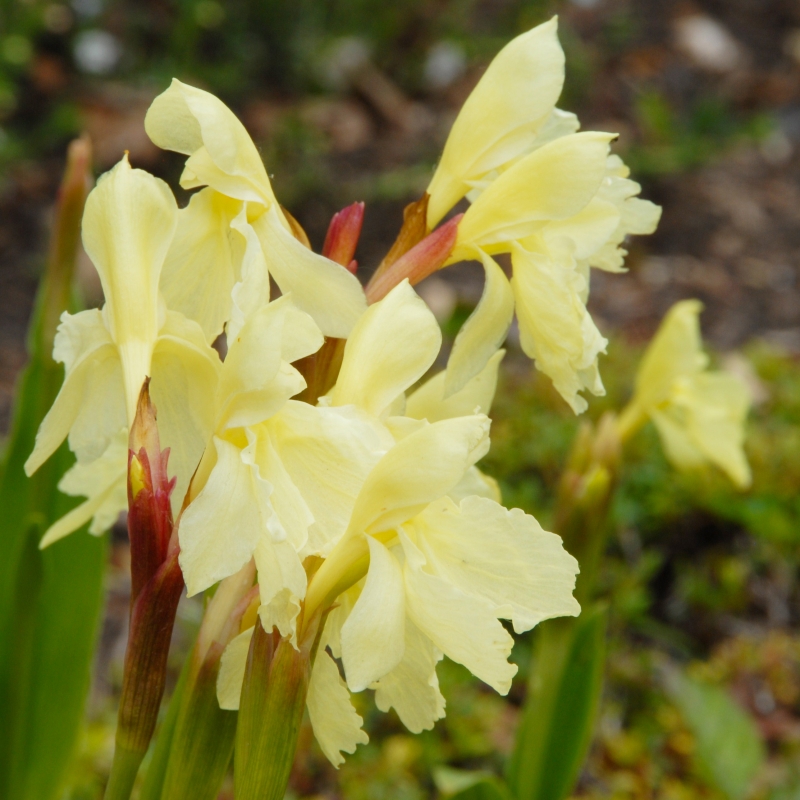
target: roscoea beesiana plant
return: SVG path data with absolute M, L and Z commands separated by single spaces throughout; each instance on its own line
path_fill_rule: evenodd
M 426 194 L 408 208 L 397 240 L 365 288 L 355 275 L 355 252 L 365 207 L 356 203 L 333 217 L 322 255 L 313 252 L 301 227 L 274 195 L 265 165 L 243 125 L 218 98 L 177 80 L 153 102 L 144 124 L 155 145 L 187 155 L 180 186 L 198 190 L 181 210 L 165 184 L 123 161 L 102 178 L 88 199 L 83 225 L 84 246 L 101 274 L 106 306 L 63 318 L 53 353 L 66 367 L 64 386 L 42 426 L 27 468 L 32 473 L 67 436 L 78 462 L 62 481 L 63 490 L 89 498 L 45 534 L 45 547 L 93 518 L 91 532 L 100 533 L 127 504 L 135 589 L 115 761 L 107 798 L 128 798 L 155 726 L 178 585 L 209 596 L 207 612 L 144 781 L 144 797 L 216 797 L 235 744 L 234 773 L 238 798 L 283 798 L 306 708 L 321 749 L 335 766 L 367 738 L 349 694 L 371 689 L 380 710 L 394 709 L 412 733 L 430 728 L 446 712 L 435 666 L 446 655 L 502 694 L 508 692 L 517 667 L 507 661 L 514 641 L 503 619 L 519 634 L 550 618 L 578 615 L 574 591 L 579 562 L 528 513 L 503 507 L 497 485 L 476 466 L 489 449 L 490 413 L 506 336 L 516 312 L 522 348 L 577 414 L 588 406 L 581 392 L 603 394 L 597 359 L 608 345 L 586 309 L 591 268 L 622 272 L 626 235 L 653 231 L 661 210 L 643 199 L 621 160 L 610 152 L 614 134 L 579 131 L 576 117 L 555 107 L 564 81 L 564 58 L 552 20 L 514 39 L 495 58 L 457 117 Z M 739 454 L 744 407 L 731 384 L 702 372 L 698 342 L 681 343 L 681 366 L 673 364 L 662 332 L 645 362 L 630 416 L 654 419 L 674 461 L 710 459 L 743 483 L 747 473 Z M 457 335 L 445 369 L 427 378 L 442 348 L 441 328 L 412 285 L 464 258 L 480 261 L 487 277 L 480 303 Z M 470 202 L 464 214 L 444 219 L 463 197 Z M 210 346 L 225 333 L 225 359 Z M 510 254 L 510 278 L 494 257 Z M 674 312 L 678 322 L 695 307 Z

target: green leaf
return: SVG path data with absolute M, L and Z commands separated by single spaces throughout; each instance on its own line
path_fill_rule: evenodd
M 57 482 L 73 461 L 65 445 L 29 480 L 22 467 L 32 449 L 38 426 L 55 398 L 62 381 L 63 369 L 49 357 L 56 324 L 69 296 L 89 159 L 88 146 L 80 141 L 71 147 L 69 164 L 62 190 L 47 273 L 41 284 L 29 336 L 30 359 L 18 385 L 13 422 L 0 479 L 0 711 L 4 740 L 0 750 L 0 796 L 22 800 L 47 800 L 61 793 L 65 772 L 75 748 L 88 688 L 101 604 L 106 542 L 80 531 L 42 552 L 37 545 L 46 528 L 78 502 L 57 492 Z
M 493 777 L 486 777 L 461 790 L 457 793 L 449 796 L 451 800 L 511 800 L 511 796 L 506 786 L 500 779 Z
M 676 670 L 667 674 L 667 689 L 696 740 L 695 757 L 699 767 L 709 782 L 732 800 L 741 800 L 747 795 L 753 780 L 763 764 L 765 757 L 764 744 L 753 720 L 733 699 L 724 688 L 694 679 Z
M 434 782 L 441 795 L 449 800 L 511 800 L 511 796 L 506 786 L 501 780 L 485 770 L 473 771 L 460 770 L 445 766 L 441 766 L 435 769 L 433 774 Z
M 55 486 L 72 459 L 65 447 L 31 480 L 24 475 L 23 464 L 32 448 L 42 409 L 48 407 L 58 385 L 49 366 L 33 355 L 17 395 L 17 414 L 0 489 L 0 565 L 0 714 L 11 745 L 0 750 L 0 786 L 9 791 L 3 796 L 44 800 L 56 794 L 75 747 L 87 693 L 101 603 L 106 541 L 80 531 L 42 552 L 37 544 L 47 526 L 75 505 L 76 501 L 60 494 Z
M 605 657 L 605 641 L 608 613 L 603 603 L 585 610 L 579 618 L 550 620 L 542 624 L 536 643 L 536 656 L 521 722 L 507 772 L 508 785 L 516 800 L 563 800 L 572 791 L 591 743 L 602 687 Z

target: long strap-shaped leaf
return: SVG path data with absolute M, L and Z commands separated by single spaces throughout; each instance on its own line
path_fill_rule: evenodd
M 47 800 L 60 794 L 66 768 L 75 749 L 87 694 L 101 604 L 106 542 L 81 531 L 41 552 L 37 545 L 46 527 L 76 504 L 75 500 L 57 492 L 57 482 L 73 461 L 65 445 L 29 480 L 22 467 L 33 447 L 36 431 L 59 390 L 64 371 L 51 358 L 53 338 L 60 313 L 68 306 L 90 161 L 89 143 L 81 139 L 71 145 L 67 169 L 61 189 L 47 270 L 42 281 L 29 334 L 29 362 L 18 384 L 13 420 L 0 482 L 0 717 L 3 733 L 0 739 L 0 799 Z
M 607 608 L 603 603 L 585 610 L 579 618 L 550 620 L 542 624 L 536 647 L 537 659 L 529 686 L 529 693 L 507 773 L 509 787 L 516 800 L 564 800 L 572 791 L 591 743 L 602 687 L 605 657 L 605 640 L 607 624 Z

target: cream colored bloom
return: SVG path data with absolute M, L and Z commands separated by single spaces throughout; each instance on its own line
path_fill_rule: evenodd
M 702 305 L 697 299 L 678 302 L 669 312 L 645 354 L 638 373 L 634 397 L 620 421 L 624 431 L 628 421 L 649 417 L 657 427 L 668 458 L 679 469 L 688 469 L 710 462 L 722 469 L 737 486 L 744 488 L 751 483 L 751 472 L 743 449 L 744 425 L 751 400 L 746 387 L 736 376 L 728 373 L 707 371 L 708 359 L 703 350 L 698 320 Z
M 366 474 L 387 445 L 378 432 L 351 409 L 316 408 L 290 399 L 305 387 L 304 379 L 290 363 L 316 351 L 323 342 L 322 334 L 309 316 L 295 307 L 290 297 L 284 297 L 255 311 L 230 343 L 215 399 L 216 416 L 211 439 L 192 485 L 192 499 L 180 519 L 181 564 L 190 596 L 241 569 L 254 556 L 257 563 L 262 603 L 260 614 L 267 630 L 276 624 L 284 635 L 295 635 L 294 622 L 306 587 L 302 560 L 323 551 L 331 539 L 342 534 L 354 499 Z
M 442 339 L 434 316 L 405 281 L 367 311 L 348 338 L 339 379 L 323 402 L 330 411 L 350 409 L 387 434 L 390 444 L 362 481 L 340 536 L 331 540 L 305 594 L 305 619 L 334 604 L 320 643 L 307 704 L 315 734 L 328 758 L 336 765 L 365 738 L 358 717 L 349 705 L 348 692 L 374 688 L 379 709 L 395 708 L 406 726 L 415 733 L 430 727 L 445 714 L 435 668 L 445 653 L 501 692 L 507 691 L 516 668 L 506 661 L 513 641 L 499 620 L 511 619 L 516 631 L 526 630 L 545 618 L 579 612 L 572 594 L 578 564 L 564 551 L 559 537 L 543 531 L 532 516 L 499 506 L 497 488 L 474 467 L 488 449 L 488 411 L 494 395 L 501 352 L 491 355 L 484 369 L 458 392 L 445 397 L 445 372 L 432 377 L 406 398 L 405 393 L 431 368 Z M 217 691 L 224 708 L 237 706 L 247 647 L 243 644 L 226 651 Z M 343 683 L 327 649 L 343 662 L 346 679 Z
M 170 87 L 153 101 L 144 122 L 149 137 L 160 147 L 189 155 L 180 184 L 187 189 L 205 186 L 179 214 L 178 231 L 165 268 L 162 286 L 167 304 L 201 323 L 209 342 L 215 338 L 232 315 L 231 304 L 237 305 L 236 286 L 253 281 L 268 300 L 268 271 L 284 294 L 291 293 L 297 306 L 311 316 L 326 336 L 346 337 L 367 304 L 359 281 L 345 268 L 308 249 L 295 238 L 276 198 L 257 149 L 238 118 L 215 96 L 174 79 Z M 245 258 L 260 268 L 247 277 L 241 261 Z M 241 301 L 251 295 L 252 286 L 247 284 L 238 294 Z
M 67 436 L 79 463 L 64 479 L 62 486 L 69 493 L 88 494 L 90 501 L 72 512 L 45 535 L 47 544 L 81 525 L 90 509 L 95 520 L 91 529 L 95 532 L 126 505 L 123 489 L 127 462 L 121 455 L 120 442 L 134 418 L 139 393 L 146 376 L 152 376 L 151 394 L 158 408 L 163 445 L 170 448 L 170 469 L 178 478 L 172 501 L 176 510 L 202 453 L 214 412 L 207 399 L 216 385 L 219 357 L 207 344 L 198 324 L 165 307 L 158 290 L 161 269 L 175 229 L 177 206 L 167 185 L 143 171 L 131 169 L 126 157 L 100 180 L 87 199 L 83 220 L 83 243 L 99 274 L 106 301 L 103 309 L 63 315 L 54 344 L 53 358 L 65 365 L 65 382 L 37 434 L 35 449 L 24 466 L 29 476 L 50 456 Z
M 561 92 L 564 78 L 564 55 L 556 36 L 557 20 L 553 19 L 519 36 L 506 45 L 494 59 L 463 106 L 449 135 L 439 165 L 428 189 L 431 198 L 428 208 L 428 224 L 432 227 L 489 172 L 501 169 L 511 161 L 531 148 L 539 131 L 548 119 Z
M 654 231 L 661 209 L 636 197 L 641 187 L 627 179 L 628 171 L 619 158 L 608 154 L 613 134 L 590 132 L 578 133 L 578 118 L 555 107 L 564 80 L 564 63 L 555 18 L 514 39 L 496 57 L 461 110 L 445 146 L 442 158 L 429 188 L 428 223 L 432 228 L 464 195 L 472 202 L 460 223 L 457 242 L 449 263 L 464 259 L 481 260 L 487 275 L 483 299 L 458 336 L 446 379 L 446 393 L 455 392 L 484 367 L 487 358 L 504 341 L 516 307 L 523 350 L 534 360 L 577 414 L 588 406 L 579 392 L 605 393 L 596 362 L 606 343 L 586 311 L 590 266 L 621 272 L 625 251 L 621 246 L 627 235 Z M 490 256 L 511 252 L 514 277 L 508 289 L 502 271 Z

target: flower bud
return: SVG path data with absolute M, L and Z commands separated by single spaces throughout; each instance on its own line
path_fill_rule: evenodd
M 364 202 L 355 203 L 336 213 L 331 220 L 326 236 L 322 252 L 324 256 L 355 273 L 357 264 L 353 259 L 362 229 L 364 214 Z

